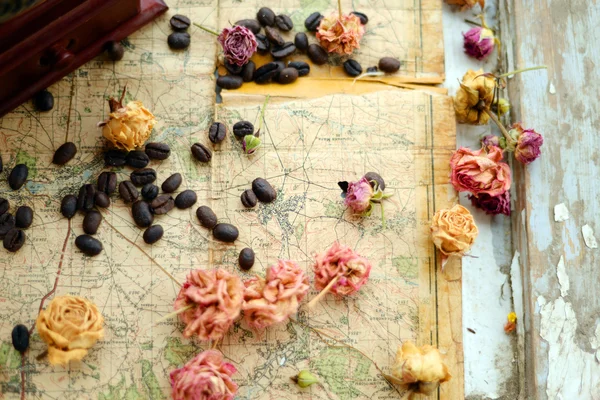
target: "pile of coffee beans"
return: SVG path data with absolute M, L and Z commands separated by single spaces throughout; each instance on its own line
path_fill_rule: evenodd
M 234 225 L 227 223 L 219 223 L 216 215 L 210 207 L 206 206 L 201 206 L 196 210 L 196 214 L 201 226 L 211 230 L 214 238 L 220 241 L 228 243 L 234 242 L 239 237 L 239 231 Z
M 190 19 L 183 15 L 178 14 L 173 16 L 170 20 L 170 25 L 174 32 L 169 35 L 167 39 L 168 44 L 171 49 L 179 50 L 184 49 L 188 47 L 191 39 L 189 33 L 186 32 L 191 23 Z
M 26 236 L 23 230 L 30 227 L 33 221 L 33 210 L 28 206 L 21 206 L 16 209 L 14 217 L 9 211 L 10 207 L 9 201 L 4 198 L 0 198 L 0 241 L 2 239 L 4 248 L 10 252 L 17 252 L 25 243 Z
M 241 202 L 245 208 L 251 208 L 255 207 L 259 200 L 264 203 L 269 203 L 274 201 L 277 197 L 277 192 L 270 183 L 266 180 L 262 178 L 256 178 L 252 183 L 252 189 L 247 189 L 243 191 L 240 197 Z

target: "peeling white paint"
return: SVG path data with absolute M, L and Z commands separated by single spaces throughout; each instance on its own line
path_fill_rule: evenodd
M 552 94 L 556 94 L 556 89 L 553 83 L 551 82 L 550 81 L 549 88 L 549 93 Z
M 565 264 L 563 256 L 561 256 L 557 266 L 557 275 L 560 286 L 561 296 L 565 297 L 568 295 L 568 291 L 570 287 L 569 277 L 566 271 Z
M 594 231 L 593 231 L 592 227 L 587 224 L 582 227 L 582 232 L 584 240 L 585 243 L 588 248 L 595 249 L 598 247 L 597 241 L 594 235 Z
M 569 213 L 567 208 L 565 204 L 561 203 L 554 206 L 554 218 L 555 222 L 561 222 L 566 220 L 569 219 Z

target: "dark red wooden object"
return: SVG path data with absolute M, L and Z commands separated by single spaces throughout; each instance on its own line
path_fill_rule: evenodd
M 167 10 L 166 4 L 161 0 L 46 0 L 46 1 L 0 26 L 0 117 L 31 98 L 34 94 L 48 87 L 102 52 L 107 42 L 120 41 Z

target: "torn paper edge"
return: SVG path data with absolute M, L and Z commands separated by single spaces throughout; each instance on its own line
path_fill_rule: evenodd
M 566 220 L 569 219 L 569 213 L 567 208 L 564 203 L 561 203 L 554 206 L 554 218 L 555 222 L 561 222 Z
M 595 249 L 598 247 L 597 241 L 594 235 L 594 231 L 593 231 L 592 227 L 587 224 L 581 228 L 581 229 L 585 243 L 588 248 Z
M 560 286 L 561 296 L 564 297 L 568 295 L 568 291 L 570 287 L 570 283 L 569 278 L 567 274 L 563 255 L 561 256 L 559 261 L 557 265 L 557 276 Z

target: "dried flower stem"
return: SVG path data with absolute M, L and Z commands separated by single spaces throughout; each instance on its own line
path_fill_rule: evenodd
M 502 74 L 496 77 L 498 79 L 521 73 L 530 71 L 543 69 L 547 69 L 547 67 L 545 66 L 535 66 L 537 67 L 532 67 L 518 70 L 509 72 L 504 74 Z
M 267 104 L 270 98 L 270 95 L 267 95 L 263 104 L 260 115 L 259 120 L 259 124 L 258 133 L 259 135 L 262 129 L 264 119 L 264 115 Z
M 338 7 L 339 17 L 341 18 L 343 14 L 342 11 L 341 0 L 338 0 Z
M 219 36 L 219 33 L 203 26 L 195 22 L 193 24 L 203 30 L 207 32 L 216 36 Z
M 338 275 L 330 281 L 324 289 L 315 297 L 309 302 L 307 306 L 309 309 L 314 308 L 315 305 L 319 302 L 322 297 L 328 293 L 333 286 L 337 283 L 341 276 L 339 275 Z
M 492 120 L 498 127 L 507 141 L 509 143 L 514 141 L 509 134 L 506 129 L 499 120 L 497 116 L 487 108 L 484 108 L 484 110 Z
M 386 227 L 386 223 L 384 211 L 384 205 L 382 201 L 380 205 L 381 207 L 381 212 L 382 224 L 382 228 L 385 229 Z

